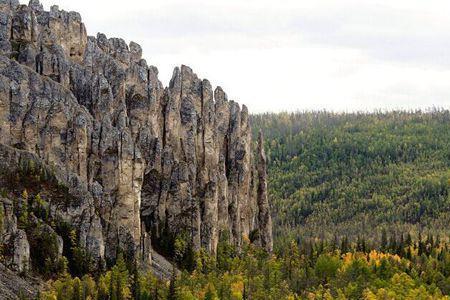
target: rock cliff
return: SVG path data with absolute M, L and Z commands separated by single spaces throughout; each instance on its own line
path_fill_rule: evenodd
M 158 80 L 158 70 L 142 59 L 142 48 L 137 44 L 99 34 L 95 37 L 88 36 L 80 15 L 75 12 L 66 12 L 55 6 L 46 12 L 37 0 L 31 0 L 29 5 L 20 5 L 17 0 L 0 0 L 0 156 L 4 184 L 11 184 L 11 173 L 23 171 L 23 165 L 38 167 L 40 174 L 50 174 L 53 184 L 36 184 L 27 188 L 44 199 L 51 217 L 63 219 L 76 229 L 78 241 L 94 260 L 114 261 L 119 249 L 144 263 L 151 261 L 152 247 L 161 248 L 163 241 L 171 242 L 178 237 L 184 236 L 194 249 L 204 248 L 214 255 L 221 232 L 226 234 L 238 248 L 245 236 L 258 236 L 256 241 L 270 251 L 272 247 L 270 214 L 267 200 L 265 158 L 262 147 L 257 158 L 253 157 L 253 146 L 247 108 L 227 99 L 225 92 L 218 86 L 214 91 L 210 81 L 201 79 L 187 66 L 176 67 L 168 88 Z M 16 217 L 11 214 L 9 200 L 5 199 L 2 204 L 11 224 L 9 229 L 3 228 L 2 242 L 12 242 L 15 252 L 11 259 L 20 271 L 29 264 L 29 247 L 25 231 L 15 228 Z M 11 190 L 18 192 L 22 186 L 16 182 Z M 65 187 L 64 193 L 58 192 L 61 185 Z

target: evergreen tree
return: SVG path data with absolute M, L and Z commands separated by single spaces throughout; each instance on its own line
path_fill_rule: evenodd
M 176 284 L 177 276 L 175 266 L 174 266 L 172 270 L 171 278 L 169 287 L 168 300 L 177 300 Z
M 382 231 L 381 236 L 381 240 L 380 247 L 381 251 L 387 251 L 388 242 L 387 237 L 387 233 L 385 228 L 383 228 Z
M 349 245 L 348 238 L 349 237 L 345 236 L 342 238 L 341 245 L 341 249 L 340 247 L 341 253 L 347 253 L 349 250 Z

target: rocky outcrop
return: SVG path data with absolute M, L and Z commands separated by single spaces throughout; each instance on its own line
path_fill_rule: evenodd
M 0 208 L 2 220 L 0 231 L 0 240 L 6 250 L 6 262 L 9 268 L 20 273 L 28 271 L 31 267 L 30 252 L 30 246 L 25 231 L 17 228 L 17 219 L 13 212 L 13 203 L 8 199 L 1 197 L 0 200 Z
M 14 235 L 13 240 L 12 238 L 11 244 L 13 251 L 13 255 L 12 262 L 13 270 L 20 272 L 26 272 L 30 267 L 30 246 L 25 231 L 19 229 Z
M 67 185 L 73 201 L 57 206 L 58 213 L 76 227 L 80 244 L 94 257 L 113 261 L 119 248 L 145 263 L 151 259 L 152 246 L 164 239 L 184 236 L 195 249 L 205 248 L 214 255 L 221 232 L 227 232 L 233 244 L 240 247 L 243 237 L 258 229 L 262 245 L 268 250 L 272 248 L 270 216 L 266 189 L 265 158 L 261 147 L 258 176 L 253 163 L 251 132 L 247 108 L 227 99 L 225 92 L 219 87 L 214 90 L 209 81 L 200 79 L 187 65 L 175 69 L 170 84 L 166 89 L 158 79 L 158 70 L 142 59 L 142 48 L 137 44 L 99 34 L 95 37 L 88 37 L 79 13 L 62 11 L 54 5 L 48 13 L 36 0 L 30 1 L 29 5 L 21 5 L 15 0 L 0 0 L 0 143 L 19 150 L 1 153 L 13 162 L 28 154 L 37 162 L 54 171 L 58 182 Z M 52 205 L 52 198 L 45 199 Z

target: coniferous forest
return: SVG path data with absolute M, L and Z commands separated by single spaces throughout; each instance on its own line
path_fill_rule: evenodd
M 370 246 L 378 246 L 381 241 L 381 233 L 384 229 L 394 236 L 407 233 L 418 239 L 419 233 L 448 234 L 450 217 L 450 202 L 448 198 L 450 155 L 450 116 L 448 111 L 433 110 L 428 112 L 408 112 L 336 114 L 326 112 L 267 114 L 253 116 L 254 131 L 261 130 L 266 134 L 266 147 L 269 158 L 269 189 L 275 223 L 274 230 L 279 242 L 288 242 L 292 239 L 338 239 L 347 238 L 353 242 L 362 237 Z
M 364 114 L 338 114 L 323 112 L 267 114 L 251 116 L 255 134 L 260 130 L 264 131 L 269 165 L 269 188 L 274 224 L 275 252 L 268 254 L 252 244 L 248 237 L 240 251 L 231 246 L 226 237 L 222 235 L 215 258 L 203 251 L 197 252 L 181 240 L 175 240 L 175 262 L 181 271 L 174 270 L 171 280 L 158 279 L 151 272 L 141 273 L 120 256 L 115 266 L 108 271 L 78 273 L 75 278 L 73 261 L 63 262 L 58 269 L 59 275 L 48 275 L 49 281 L 40 295 L 40 299 L 448 299 L 450 292 L 450 247 L 448 231 L 450 202 L 448 198 L 450 151 L 450 115 L 448 111 L 435 110 L 428 112 L 399 112 Z

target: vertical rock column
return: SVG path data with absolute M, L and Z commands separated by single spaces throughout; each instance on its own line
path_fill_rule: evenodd
M 210 253 L 215 254 L 218 241 L 218 160 L 219 156 L 216 148 L 216 144 L 215 111 L 212 87 L 208 80 L 202 80 L 202 108 L 200 126 L 201 126 L 200 135 L 198 146 L 200 155 L 200 170 L 198 178 L 198 184 L 200 191 L 198 194 L 203 194 L 203 198 L 201 202 L 201 238 L 202 236 L 201 246 L 206 249 Z
M 270 214 L 270 210 L 268 201 L 267 188 L 267 162 L 265 152 L 264 150 L 263 135 L 260 131 L 258 139 L 258 177 L 259 181 L 258 185 L 257 198 L 258 210 L 259 208 L 258 216 L 259 234 L 261 246 L 267 251 L 270 252 L 273 250 L 272 229 L 272 222 Z
M 227 160 L 228 146 L 228 142 L 227 138 L 229 125 L 230 115 L 229 104 L 226 93 L 221 89 L 223 88 L 217 87 L 214 93 L 215 105 L 215 117 L 216 143 L 215 147 L 217 150 L 218 162 L 218 225 L 217 223 L 219 231 L 227 231 L 231 237 L 231 230 L 228 212 L 229 203 L 228 196 Z
M 256 204 L 251 189 L 252 171 L 251 128 L 249 118 L 248 108 L 243 104 L 241 112 L 240 137 L 237 145 L 235 158 L 238 172 L 238 193 L 240 217 L 241 236 L 249 236 L 254 224 L 254 219 L 253 217 L 256 211 Z

